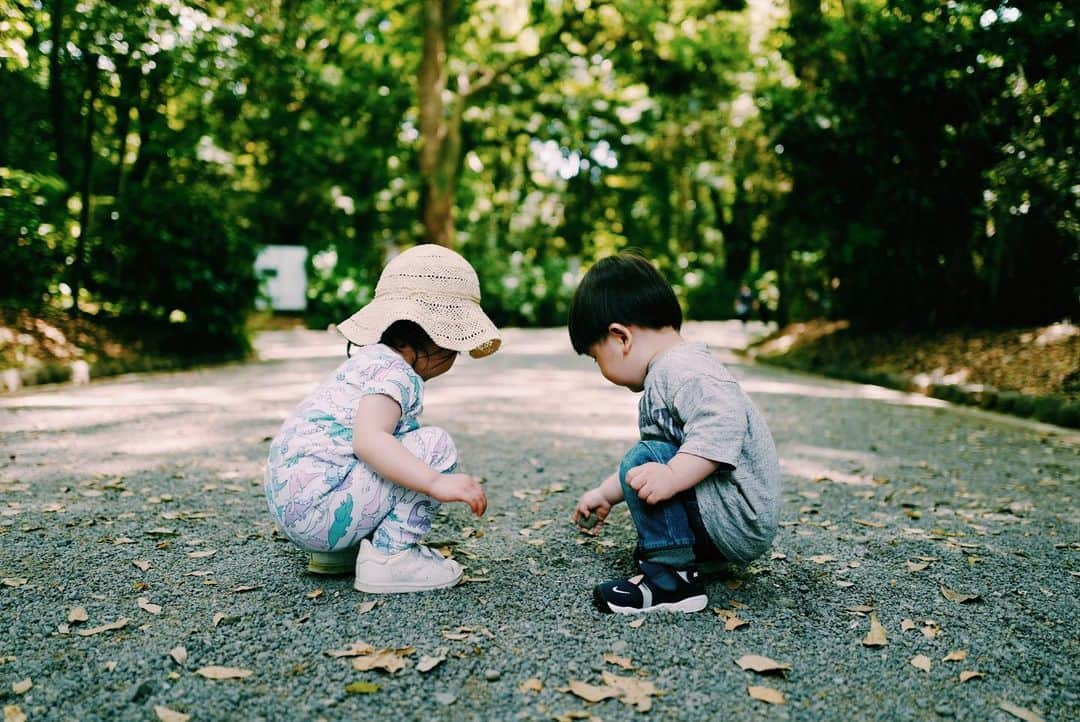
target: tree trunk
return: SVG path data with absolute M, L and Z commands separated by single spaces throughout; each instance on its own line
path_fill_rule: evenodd
M 73 267 L 73 311 L 78 316 L 80 291 L 84 284 L 87 238 L 90 230 L 91 216 L 93 162 L 94 158 L 93 144 L 95 128 L 95 112 L 94 107 L 98 92 L 98 56 L 93 53 L 86 53 L 85 58 L 87 77 L 87 97 L 85 131 L 82 147 L 82 176 L 80 186 L 80 197 L 81 201 L 79 234 L 76 245 Z
M 50 17 L 49 84 L 50 107 L 52 119 L 53 140 L 57 156 L 58 173 L 71 186 L 73 179 L 73 170 L 67 147 L 67 127 L 60 54 L 64 44 L 63 30 L 64 0 L 54 0 L 51 4 Z
M 425 241 L 449 247 L 453 245 L 454 239 L 453 205 L 458 161 L 461 149 L 460 125 L 464 102 L 462 98 L 457 98 L 448 120 L 443 96 L 447 88 L 447 59 L 449 28 L 456 0 L 424 0 L 424 40 L 418 91 L 421 142 L 420 169 L 423 186 L 422 215 Z

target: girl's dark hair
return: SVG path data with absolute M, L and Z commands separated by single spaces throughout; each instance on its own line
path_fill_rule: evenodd
M 607 335 L 609 324 L 616 323 L 654 329 L 669 327 L 680 330 L 682 322 L 682 312 L 673 289 L 648 260 L 637 254 L 625 252 L 598 260 L 587 272 L 575 292 L 569 309 L 568 328 L 574 350 L 579 354 L 586 354 L 591 346 L 600 341 Z
M 421 355 L 438 355 L 432 352 L 442 351 L 454 352 L 443 349 L 436 344 L 422 327 L 415 322 L 407 320 L 397 320 L 385 329 L 381 335 L 379 343 L 398 349 L 408 346 Z M 354 344 L 350 342 L 347 346 L 347 355 L 351 357 L 351 348 Z

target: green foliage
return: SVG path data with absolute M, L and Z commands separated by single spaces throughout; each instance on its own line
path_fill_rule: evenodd
M 65 187 L 63 182 L 55 177 L 31 174 L 0 166 L 0 244 L 4 249 L 4 261 L 0 265 L 0 304 L 35 309 L 46 305 L 56 289 L 50 288 L 62 271 L 70 245 L 70 234 L 64 224 L 64 216 L 56 210 L 64 195 Z

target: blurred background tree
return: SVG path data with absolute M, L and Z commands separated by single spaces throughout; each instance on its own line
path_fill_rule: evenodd
M 265 244 L 301 244 L 309 249 L 308 322 L 315 327 L 342 319 L 371 297 L 381 264 L 398 249 L 424 240 L 454 245 L 478 267 L 487 308 L 500 324 L 560 325 L 581 271 L 597 258 L 628 247 L 649 255 L 672 282 L 690 318 L 730 318 L 736 288 L 748 281 L 762 309 L 781 321 L 822 316 L 893 328 L 1042 322 L 1076 313 L 1080 276 L 1077 6 L 1063 1 L 944 3 L 929 0 L 458 0 L 390 1 L 0 0 L 0 245 L 0 304 L 27 309 L 68 308 L 98 320 L 115 319 L 163 328 L 178 349 L 244 349 L 244 318 L 258 296 L 253 257 Z

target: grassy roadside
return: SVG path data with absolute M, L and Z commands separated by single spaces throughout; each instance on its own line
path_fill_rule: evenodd
M 763 363 L 915 392 L 947 400 L 1080 429 L 1080 328 L 1066 321 L 1043 327 L 1011 329 L 968 329 L 911 333 L 890 332 L 856 333 L 844 322 L 815 321 L 791 325 L 750 347 L 746 354 Z

